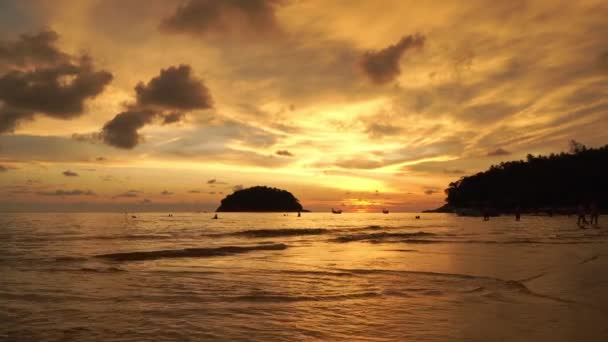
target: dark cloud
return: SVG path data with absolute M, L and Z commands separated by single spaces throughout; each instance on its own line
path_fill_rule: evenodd
M 95 160 L 99 162 L 102 162 L 108 160 L 104 157 L 97 157 Z
M 67 170 L 62 173 L 62 174 L 67 177 L 77 177 L 79 176 L 78 173 L 68 170 Z
M 295 156 L 290 152 L 287 150 L 279 150 L 275 152 L 277 155 L 283 156 L 292 157 Z
M 101 137 L 104 142 L 109 145 L 120 148 L 129 149 L 134 148 L 142 139 L 142 138 L 137 131 L 150 122 L 156 117 L 157 113 L 143 110 L 145 111 L 128 111 L 117 114 L 114 118 L 106 123 L 103 128 L 101 133 Z
M 181 65 L 161 70 L 160 75 L 151 79 L 146 85 L 142 81 L 135 87 L 136 97 L 136 103 L 128 106 L 127 110 L 118 114 L 105 124 L 99 136 L 106 144 L 123 149 L 131 149 L 138 145 L 143 139 L 137 131 L 159 118 L 163 124 L 169 124 L 181 121 L 184 117 L 187 111 L 212 108 L 212 101 L 209 91 L 200 79 L 194 78 L 190 66 Z
M 58 50 L 55 44 L 59 40 L 59 36 L 55 31 L 48 30 L 32 34 L 24 34 L 20 35 L 19 39 L 14 41 L 0 41 L 0 67 L 4 64 L 20 66 L 43 65 L 51 65 L 63 62 L 69 59 L 68 55 Z
M 34 113 L 27 111 L 20 110 L 13 108 L 7 108 L 2 106 L 0 101 L 0 133 L 9 132 L 14 131 L 17 126 L 20 122 L 33 120 L 34 116 Z
M 174 194 L 174 193 L 167 190 L 165 190 L 160 193 L 160 194 L 165 196 L 169 196 Z
M 181 112 L 173 112 L 167 114 L 163 116 L 162 121 L 163 125 L 170 124 L 182 121 L 185 116 L 185 113 Z
M 166 69 L 162 69 L 159 76 L 153 78 L 145 85 L 142 81 L 135 87 L 137 102 L 137 106 L 152 107 L 159 107 L 163 109 L 178 110 L 184 110 L 205 109 L 212 108 L 212 100 L 209 91 L 203 83 L 203 81 L 193 76 L 191 67 L 187 65 L 180 65 L 177 67 L 170 67 Z M 171 117 L 175 117 L 175 113 L 171 113 Z
M 447 174 L 456 175 L 461 175 L 466 173 L 466 171 L 459 169 L 445 169 L 444 168 L 443 173 Z
M 487 154 L 487 156 L 499 156 L 508 155 L 512 153 L 502 148 L 498 148 L 495 150 L 489 151 Z
M 61 52 L 55 45 L 59 35 L 53 31 L 45 31 L 34 35 L 23 35 L 16 41 L 0 41 L 0 116 L 0 133 L 13 131 L 22 122 L 34 119 L 35 115 L 45 115 L 53 118 L 64 119 L 70 119 L 80 116 L 84 111 L 85 101 L 94 98 L 101 93 L 113 78 L 112 74 L 104 70 L 96 71 L 89 56 L 75 57 Z
M 96 196 L 96 195 L 93 191 L 89 190 L 56 190 L 54 191 L 43 191 L 37 192 L 38 195 L 47 196 Z
M 236 185 L 231 189 L 236 192 L 237 191 L 242 190 L 244 188 L 243 185 L 242 185 L 238 184 L 240 185 Z
M 202 192 L 199 190 L 190 190 L 189 193 L 196 194 L 198 194 Z
M 164 20 L 160 26 L 163 31 L 174 33 L 185 33 L 197 35 L 218 35 L 222 37 L 229 37 L 246 36 L 252 38 L 258 38 L 276 34 L 280 32 L 274 9 L 284 1 L 278 0 L 189 0 L 177 8 L 174 14 Z
M 369 51 L 364 54 L 360 62 L 360 67 L 369 79 L 375 83 L 382 84 L 390 82 L 396 78 L 401 72 L 399 63 L 401 58 L 406 51 L 411 49 L 424 47 L 425 37 L 417 34 L 403 37 L 398 43 L 377 51 Z
M 427 189 L 423 192 L 427 195 L 432 195 L 440 192 L 439 190 L 435 189 Z
M 84 57 L 76 64 L 71 63 L 47 68 L 22 71 L 18 70 L 12 70 L 0 77 L 0 100 L 4 101 L 4 106 L 8 108 L 17 108 L 21 110 L 44 114 L 56 118 L 67 119 L 79 116 L 84 111 L 84 101 L 89 98 L 93 98 L 102 92 L 106 86 L 113 78 L 109 72 L 103 71 L 94 71 L 90 58 Z
M 216 179 L 211 179 L 207 181 L 207 184 L 212 184 L 210 185 L 217 184 L 227 184 L 227 183 L 223 181 L 219 181 Z

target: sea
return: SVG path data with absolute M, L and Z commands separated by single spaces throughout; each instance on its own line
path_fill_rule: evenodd
M 471 341 L 608 341 L 608 226 L 601 216 L 599 227 L 578 228 L 575 217 L 523 216 L 520 222 L 509 216 L 496 217 L 484 223 L 483 219 L 446 214 L 392 213 L 301 213 L 221 213 L 216 221 L 211 213 L 0 213 L 0 341 Z

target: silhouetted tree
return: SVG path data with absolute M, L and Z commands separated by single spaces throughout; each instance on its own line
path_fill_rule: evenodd
M 589 148 L 573 140 L 570 143 L 571 153 L 552 154 L 547 156 L 528 154 L 526 160 L 503 162 L 498 165 L 492 165 L 488 170 L 471 176 L 463 177 L 457 181 L 450 183 L 445 192 L 447 205 L 454 208 L 466 208 L 479 207 L 486 204 L 501 210 L 512 210 L 519 205 L 522 209 L 529 210 L 551 207 L 572 207 L 582 202 L 597 201 L 600 205 L 608 203 L 608 145 L 597 149 Z

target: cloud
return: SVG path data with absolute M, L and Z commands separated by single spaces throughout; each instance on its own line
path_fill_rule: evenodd
M 393 81 L 402 72 L 399 64 L 401 58 L 407 50 L 424 47 L 425 37 L 417 34 L 405 36 L 397 43 L 377 51 L 369 51 L 364 54 L 360 61 L 360 67 L 367 77 L 373 82 L 377 84 L 384 84 Z
M 53 65 L 70 59 L 68 55 L 58 50 L 55 45 L 59 38 L 59 36 L 55 31 L 47 30 L 32 34 L 24 34 L 20 35 L 19 39 L 14 41 L 0 41 L 0 67 L 4 63 L 18 66 L 43 65 Z
M 379 168 L 386 165 L 382 161 L 366 159 L 360 159 L 355 158 L 351 159 L 339 160 L 334 164 L 342 168 L 351 169 L 374 169 Z
M 174 194 L 174 193 L 167 190 L 165 190 L 160 193 L 160 194 L 164 196 L 169 196 Z
M 175 12 L 161 23 L 161 31 L 173 33 L 185 33 L 195 35 L 227 37 L 234 38 L 241 36 L 245 36 L 249 38 L 258 38 L 276 34 L 280 32 L 274 9 L 284 1 L 278 0 L 189 0 L 177 8 Z
M 92 60 L 89 56 L 76 57 L 68 55 L 58 50 L 55 44 L 58 38 L 57 32 L 52 31 L 44 31 L 34 35 L 23 35 L 16 41 L 0 42 L 0 117 L 0 133 L 14 131 L 22 122 L 32 120 L 37 114 L 65 120 L 74 118 L 83 114 L 86 100 L 91 99 L 102 93 L 106 86 L 112 81 L 113 77 L 111 73 L 103 70 L 99 71 L 95 70 Z
M 0 164 L 0 173 L 9 171 L 10 170 L 14 169 L 13 167 L 7 166 Z
M 447 174 L 456 175 L 461 175 L 466 173 L 467 172 L 461 169 L 445 169 L 444 168 L 443 173 Z
M 509 155 L 512 153 L 502 148 L 496 148 L 498 149 L 487 152 L 487 156 L 498 156 Z
M 239 184 L 240 185 L 236 185 L 231 189 L 235 192 L 243 189 L 244 188 L 243 185 Z
M 427 189 L 423 192 L 427 195 L 432 195 L 438 193 L 440 193 L 440 191 L 436 189 Z
M 463 120 L 479 124 L 489 123 L 490 122 L 499 120 L 513 115 L 522 109 L 522 106 L 516 106 L 500 101 L 498 102 L 469 106 L 456 115 L 459 118 Z
M 179 122 L 183 120 L 185 116 L 185 112 L 173 112 L 167 114 L 163 116 L 162 120 L 162 124 L 164 125 Z
M 157 114 L 155 112 L 143 110 L 145 111 L 126 111 L 118 114 L 111 120 L 105 123 L 100 134 L 102 140 L 107 144 L 116 147 L 126 149 L 131 149 L 138 145 L 142 140 L 142 138 L 137 131 L 153 120 Z
M 78 173 L 68 170 L 67 170 L 62 173 L 62 174 L 67 177 L 77 177 L 79 176 Z
M 143 140 L 138 131 L 146 125 L 159 118 L 163 124 L 171 124 L 182 120 L 187 111 L 199 109 L 209 109 L 213 107 L 211 96 L 203 81 L 193 76 L 190 66 L 182 65 L 161 70 L 159 76 L 153 78 L 145 85 L 142 81 L 135 87 L 136 97 L 136 103 L 128 106 L 127 110 L 118 114 L 104 125 L 99 135 L 106 144 L 119 148 L 132 149 Z
M 295 156 L 290 152 L 287 150 L 279 150 L 274 153 L 281 156 L 291 157 Z
M 403 131 L 402 128 L 389 124 L 375 123 L 371 123 L 366 127 L 365 131 L 369 136 L 371 138 L 381 138 L 385 136 L 392 136 L 400 134 Z
M 190 190 L 189 193 L 196 194 L 198 194 L 202 192 L 199 190 Z
M 47 196 L 96 196 L 96 195 L 93 191 L 89 190 L 56 190 L 54 191 L 43 191 L 37 192 L 38 195 Z
M 153 78 L 146 84 L 140 82 L 135 88 L 137 103 L 138 106 L 149 107 L 160 107 L 161 109 L 180 110 L 208 109 L 213 107 L 211 96 L 203 81 L 193 76 L 191 67 L 187 65 L 180 65 L 177 67 L 172 66 L 166 69 L 161 69 L 159 76 Z M 170 113 L 174 116 L 176 114 Z
M 207 184 L 215 184 L 216 183 L 216 179 L 211 179 L 207 181 Z
M 99 162 L 107 161 L 107 158 L 103 157 L 97 157 L 95 160 Z
M 112 197 L 115 198 L 134 198 L 139 196 L 139 193 L 141 193 L 141 191 L 135 190 L 129 190 L 125 192 L 114 196 Z

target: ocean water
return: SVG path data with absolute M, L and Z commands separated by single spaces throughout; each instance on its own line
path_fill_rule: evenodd
M 0 218 L 0 341 L 198 341 L 205 340 L 258 341 L 608 341 L 608 226 L 600 221 L 600 228 L 579 229 L 571 217 L 523 217 L 519 223 L 511 217 L 492 218 L 489 222 L 443 214 L 425 214 L 417 221 L 414 214 L 350 214 L 303 213 L 299 219 L 295 214 L 222 214 L 214 221 L 209 213 L 140 213 L 137 218 L 115 213 L 1 213 Z

